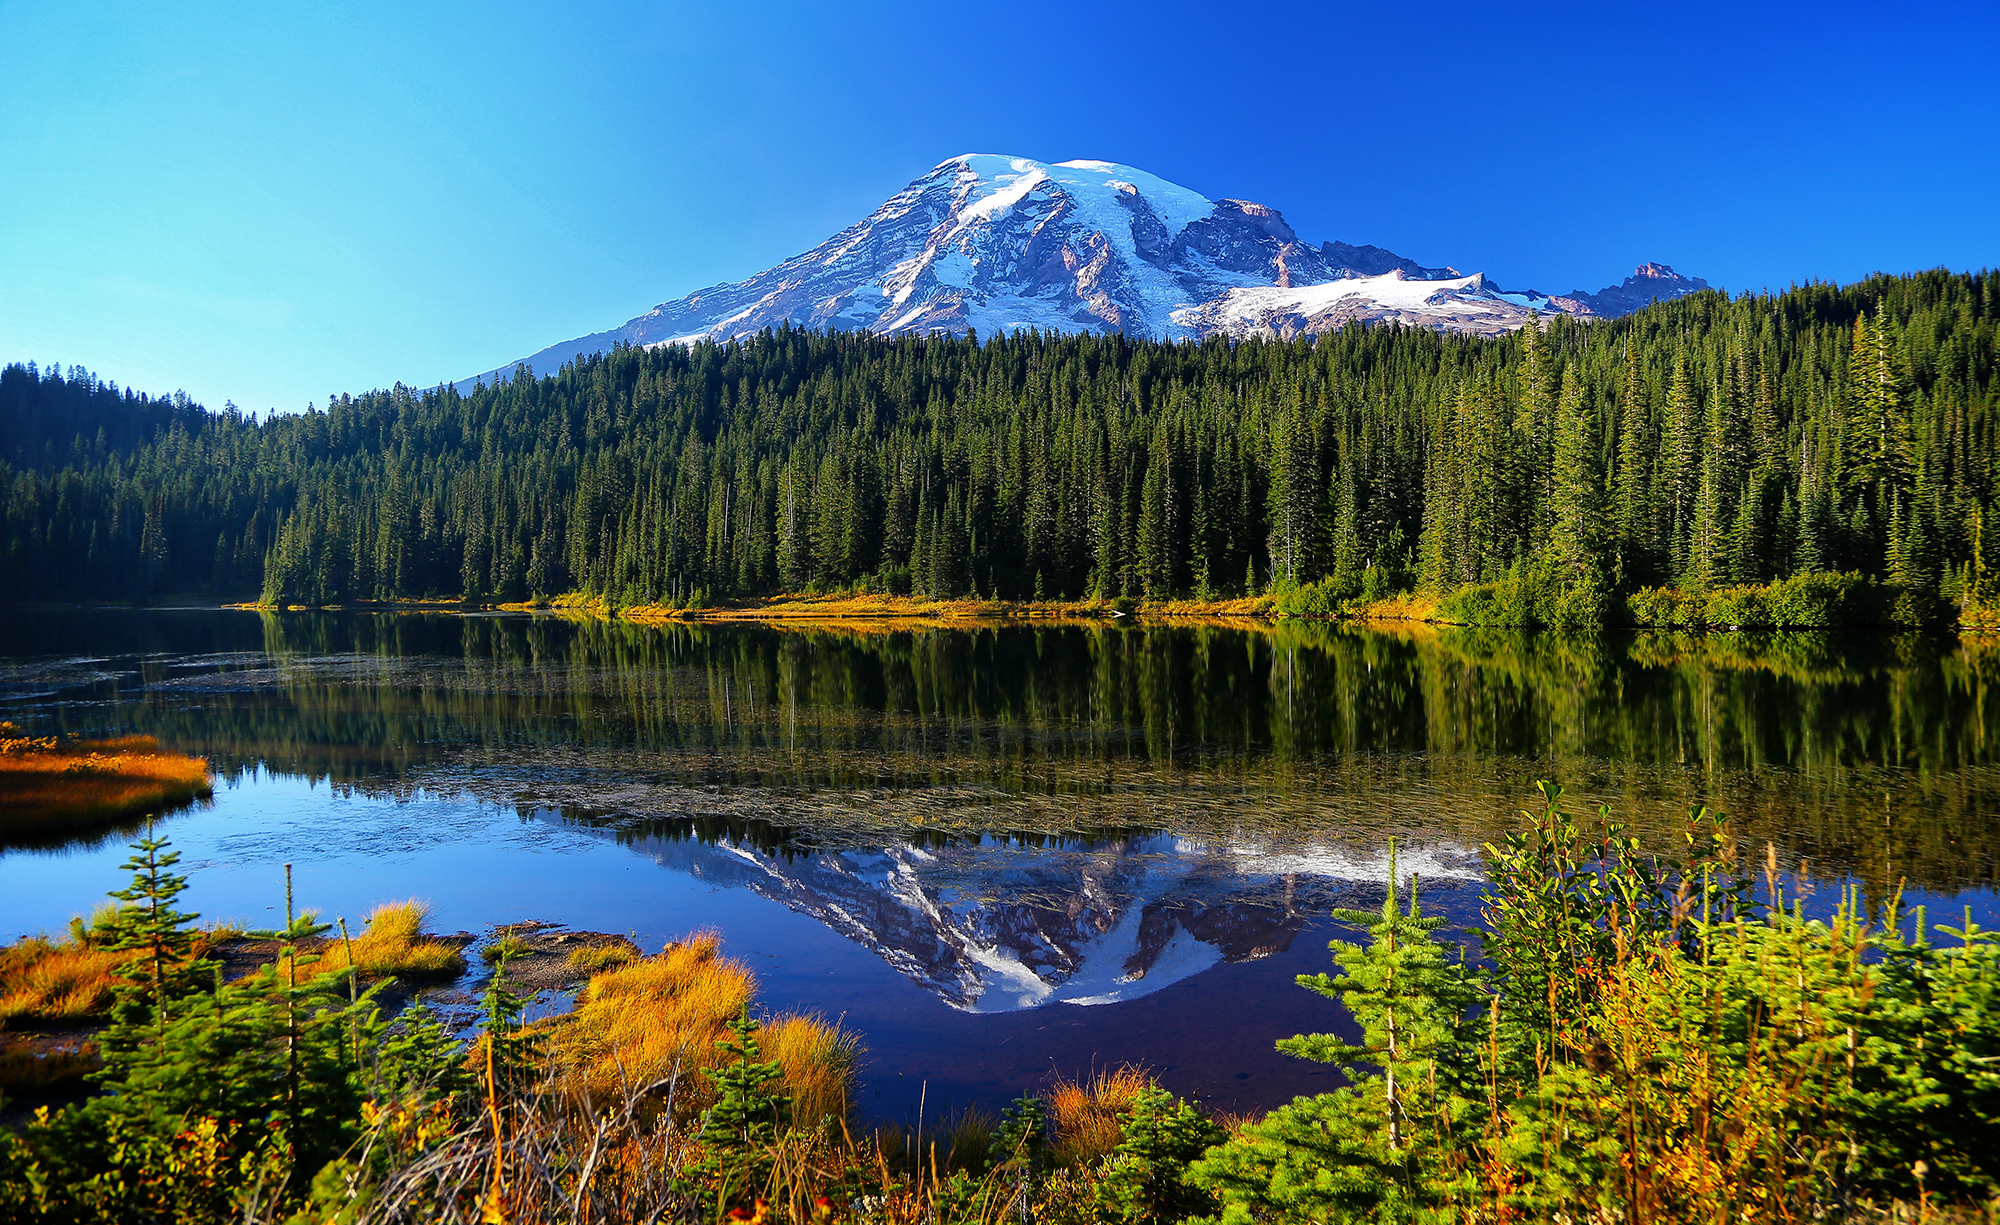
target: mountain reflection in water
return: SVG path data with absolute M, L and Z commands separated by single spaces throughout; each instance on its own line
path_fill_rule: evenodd
M 930 848 L 908 844 L 781 855 L 741 842 L 641 834 L 619 837 L 621 843 L 668 868 L 717 885 L 745 888 L 816 920 L 865 948 L 955 1009 L 977 1013 L 1013 1011 L 1055 1003 L 1098 1005 L 1138 999 L 1221 963 L 1240 963 L 1285 951 L 1310 922 L 1333 907 L 1366 904 L 1357 886 L 1387 879 L 1387 856 L 1355 857 L 1343 847 L 1208 843 L 1156 833 L 1077 847 L 1032 846 L 990 837 Z M 1465 852 L 1403 851 L 1398 872 L 1432 882 L 1476 880 L 1473 857 Z
M 1862 884 L 1872 905 L 1894 895 L 1991 919 L 2000 841 L 2000 650 L 1944 636 L 1561 634 L 1304 624 L 1031 623 L 973 627 L 637 625 L 550 616 L 69 609 L 13 611 L 0 620 L 0 716 L 39 734 L 146 733 L 218 766 L 217 797 L 162 824 L 195 873 L 188 905 L 212 917 L 271 920 L 289 863 L 309 904 L 352 917 L 389 898 L 427 897 L 445 929 L 536 919 L 631 934 L 649 947 L 709 925 L 757 972 L 766 1005 L 843 1017 L 867 1042 L 867 1110 L 905 1116 L 941 1097 L 996 1105 L 1063 1075 L 1134 1060 L 1218 1108 L 1256 1110 L 1340 1083 L 1336 1070 L 1279 1056 L 1274 1038 L 1343 1027 L 1339 1007 L 1294 985 L 1296 975 L 1328 970 L 1329 908 L 1380 906 L 1390 835 L 1455 934 L 1479 923 L 1478 848 L 1515 827 L 1538 778 L 1559 779 L 1579 805 L 1603 801 L 1655 846 L 1675 849 L 1690 802 L 1720 808 L 1759 855 L 1769 838 L 1783 866 Z M 128 826 L 35 844 L 0 839 L 0 932 L 56 931 L 117 884 Z

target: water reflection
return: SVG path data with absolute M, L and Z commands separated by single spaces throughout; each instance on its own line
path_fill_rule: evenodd
M 1219 964 L 1237 964 L 1285 952 L 1313 920 L 1335 906 L 1352 906 L 1389 873 L 1385 855 L 1355 857 L 1334 844 L 1277 845 L 1266 841 L 1215 843 L 1160 834 L 1073 843 L 989 837 L 788 853 L 787 846 L 722 836 L 688 825 L 612 833 L 618 841 L 673 871 L 724 887 L 746 889 L 814 919 L 861 946 L 956 1010 L 999 1013 L 1058 1003 L 1097 1005 L 1139 999 Z M 1464 850 L 1405 850 L 1398 871 L 1449 886 L 1477 879 L 1475 856 Z
M 2000 656 L 1953 640 L 1802 635 L 1593 636 L 1283 624 L 1247 627 L 1110 624 L 906 630 L 631 625 L 528 616 L 67 612 L 11 617 L 0 694 L 8 718 L 74 732 L 134 729 L 215 758 L 226 771 L 259 764 L 389 796 L 424 786 L 593 821 L 680 819 L 766 827 L 814 846 L 881 847 L 885 836 L 975 838 L 991 832 L 1342 840 L 1358 855 L 1398 830 L 1444 844 L 1476 846 L 1504 826 L 1537 777 L 1554 777 L 1666 839 L 1687 802 L 1708 801 L 1737 816 L 1744 833 L 1884 889 L 1903 878 L 1945 890 L 1993 883 L 1996 859 L 1994 750 L 1986 691 Z

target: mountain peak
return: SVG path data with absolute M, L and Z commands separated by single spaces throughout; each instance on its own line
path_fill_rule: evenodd
M 741 282 L 713 286 L 660 305 L 620 327 L 551 347 L 526 360 L 538 374 L 621 341 L 641 345 L 735 339 L 778 326 L 893 333 L 1042 331 L 1120 333 L 1162 339 L 1193 339 L 1219 331 L 1238 336 L 1312 334 L 1364 319 L 1497 335 L 1519 327 L 1537 311 L 1563 311 L 1582 316 L 1620 314 L 1646 302 L 1707 287 L 1661 264 L 1644 264 L 1623 284 L 1595 294 L 1506 293 L 1478 274 L 1421 265 L 1378 247 L 1304 243 L 1276 208 L 1244 199 L 1216 199 L 1127 164 L 1091 159 L 1048 163 L 1014 155 L 972 152 L 945 160 L 825 243 Z
M 1706 280 L 1681 276 L 1669 265 L 1651 261 L 1641 264 L 1621 284 L 1593 293 L 1573 291 L 1569 298 L 1587 308 L 1588 313 L 1602 317 L 1615 317 L 1640 309 L 1654 301 L 1668 301 L 1711 288 Z

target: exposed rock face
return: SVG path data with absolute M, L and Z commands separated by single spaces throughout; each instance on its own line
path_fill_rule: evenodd
M 1378 276 L 1401 270 L 1409 279 L 1438 280 L 1457 278 L 1464 274 L 1451 267 L 1427 268 L 1387 250 L 1373 245 L 1355 246 L 1340 242 L 1323 242 L 1320 253 L 1331 262 L 1350 269 L 1357 276 Z
M 1567 296 L 1594 314 L 1603 317 L 1616 317 L 1642 308 L 1654 301 L 1666 301 L 1710 288 L 1706 280 L 1681 276 L 1667 265 L 1649 262 L 1639 266 L 1621 285 L 1609 287 L 1593 294 L 1578 290 Z
M 621 341 L 641 345 L 741 338 L 778 325 L 883 333 L 1041 330 L 1191 339 L 1211 334 L 1288 336 L 1337 328 L 1351 320 L 1388 320 L 1448 330 L 1497 333 L 1520 327 L 1537 311 L 1609 316 L 1705 286 L 1659 265 L 1645 265 L 1621 287 L 1563 297 L 1502 291 L 1483 276 L 1424 266 L 1378 247 L 1303 243 L 1275 208 L 1243 200 L 1213 200 L 1132 167 L 1090 160 L 1050 164 L 1000 155 L 968 154 L 942 163 L 863 219 L 810 251 L 736 284 L 714 286 L 661 305 L 618 328 L 550 347 L 526 360 L 538 374 Z

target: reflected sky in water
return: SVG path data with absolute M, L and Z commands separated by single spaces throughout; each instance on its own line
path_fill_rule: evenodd
M 260 927 L 277 922 L 288 861 L 304 904 L 354 919 L 389 898 L 426 897 L 445 931 L 530 919 L 630 934 L 644 947 L 708 926 L 758 971 L 767 1005 L 840 1015 L 868 1037 L 874 1108 L 896 1114 L 917 1098 L 1000 1101 L 1063 1073 L 1136 1058 L 1177 1088 L 1233 1109 L 1261 1107 L 1334 1083 L 1329 1072 L 1275 1056 L 1273 1038 L 1334 1025 L 1329 1005 L 1290 982 L 1327 966 L 1328 908 L 1379 904 L 1392 833 L 1433 903 L 1460 925 L 1476 922 L 1480 845 L 1503 829 L 1538 777 L 1554 777 L 1666 840 L 1690 801 L 1722 806 L 1748 838 L 1774 840 L 1786 865 L 1859 878 L 1876 897 L 1906 879 L 1923 899 L 1993 910 L 1995 777 L 1984 652 L 1955 642 L 1551 637 L 1451 631 L 1377 633 L 1332 627 L 1030 626 L 960 630 L 608 625 L 551 618 L 81 611 L 12 617 L 0 636 L 0 715 L 38 731 L 151 733 L 220 767 L 217 798 L 166 823 L 193 876 L 193 908 Z M 56 928 L 116 885 L 123 833 L 0 851 L 0 934 Z

